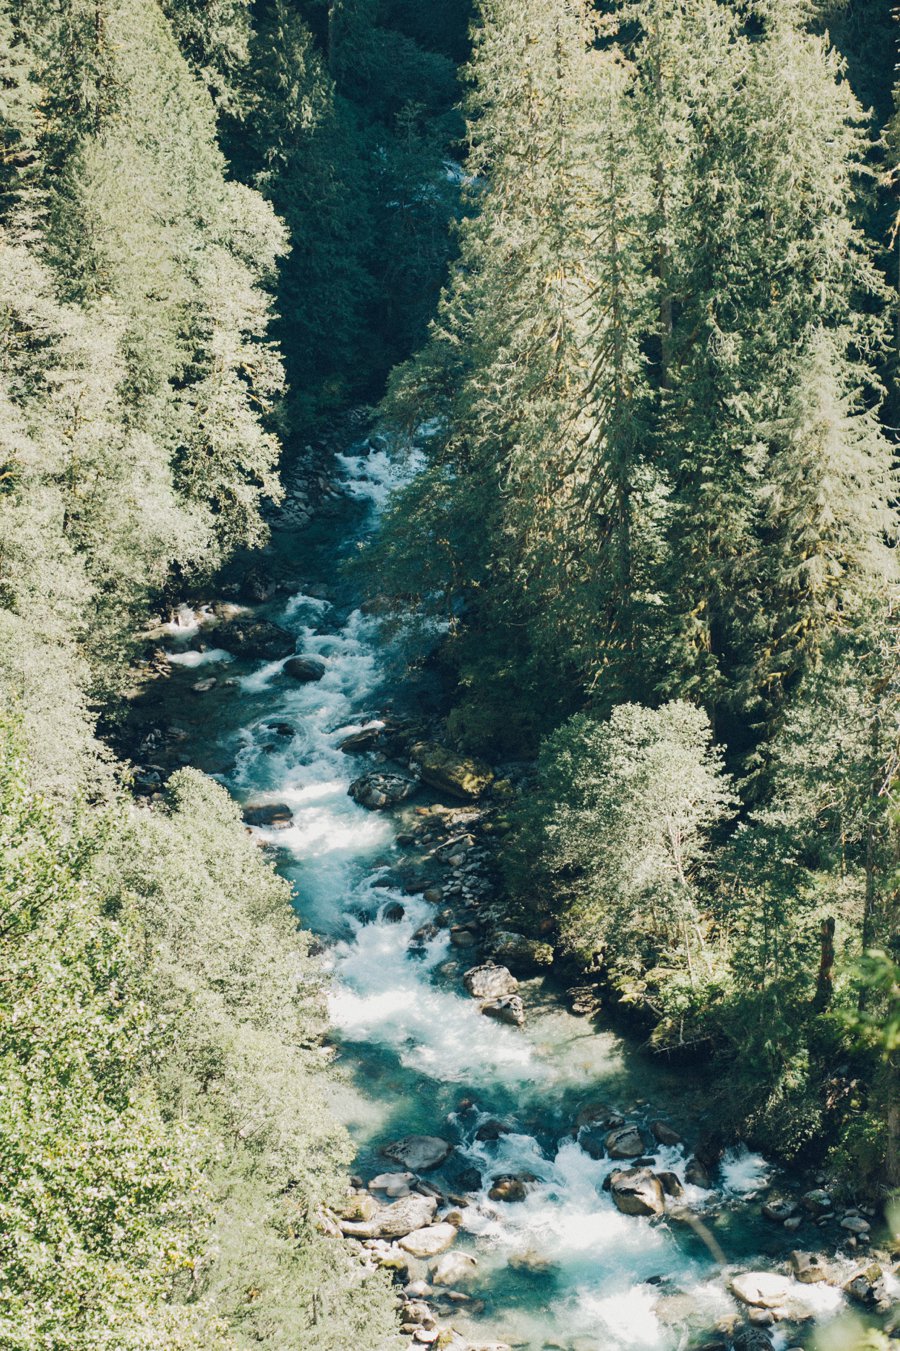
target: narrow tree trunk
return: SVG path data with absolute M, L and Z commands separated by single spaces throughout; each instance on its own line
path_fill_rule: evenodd
M 819 1014 L 829 1007 L 833 996 L 833 971 L 835 959 L 834 937 L 835 931 L 835 919 L 830 917 L 822 920 L 820 928 L 820 959 L 816 990 L 813 1002 L 813 1010 Z

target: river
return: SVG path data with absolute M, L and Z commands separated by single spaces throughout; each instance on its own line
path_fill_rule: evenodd
M 414 1131 L 444 1137 L 456 1147 L 449 1163 L 427 1176 L 452 1194 L 466 1181 L 459 1246 L 478 1258 L 477 1276 L 447 1319 L 476 1347 L 500 1340 L 524 1351 L 674 1351 L 728 1323 L 739 1307 L 726 1289 L 729 1271 L 777 1264 L 792 1246 L 810 1246 L 817 1234 L 792 1236 L 760 1218 L 758 1196 L 774 1172 L 763 1159 L 742 1149 L 727 1155 L 711 1190 L 685 1184 L 684 1202 L 700 1223 L 663 1222 L 621 1214 L 601 1184 L 615 1164 L 582 1150 L 572 1126 L 583 1104 L 600 1100 L 632 1122 L 663 1116 L 689 1139 L 704 1122 L 703 1093 L 681 1073 L 654 1066 L 612 1031 L 571 1013 L 550 982 L 534 979 L 522 987 L 529 1017 L 521 1030 L 483 1018 L 459 979 L 468 962 L 451 949 L 447 930 L 413 940 L 434 917 L 435 904 L 387 882 L 399 862 L 417 854 L 407 828 L 434 799 L 422 794 L 394 813 L 366 811 L 348 797 L 349 782 L 370 767 L 366 758 L 340 752 L 338 742 L 392 708 L 403 712 L 406 636 L 384 639 L 377 619 L 362 612 L 338 565 L 373 527 L 390 489 L 416 466 L 357 445 L 336 458 L 341 496 L 307 529 L 276 523 L 271 555 L 292 587 L 261 610 L 297 635 L 297 651 L 322 659 L 326 673 L 317 683 L 297 684 L 281 677 L 281 662 L 241 664 L 222 649 L 202 649 L 200 617 L 186 610 L 163 634 L 174 671 L 161 696 L 182 730 L 181 758 L 217 775 L 241 802 L 286 804 L 292 813 L 289 827 L 256 831 L 295 886 L 302 922 L 320 936 L 332 975 L 330 1008 L 340 1072 L 332 1103 L 360 1150 L 354 1170 L 366 1180 L 390 1167 L 378 1151 L 385 1143 Z M 797 1285 L 795 1294 L 817 1315 L 828 1318 L 842 1301 L 831 1285 Z M 525 1200 L 492 1202 L 486 1194 L 493 1176 L 530 1174 Z M 685 1150 L 674 1146 L 654 1149 L 654 1166 L 684 1177 Z M 767 1329 L 776 1349 L 797 1343 L 781 1326 Z M 217 682 L 201 695 L 191 689 L 200 678 Z M 482 1183 L 472 1190 L 473 1167 Z

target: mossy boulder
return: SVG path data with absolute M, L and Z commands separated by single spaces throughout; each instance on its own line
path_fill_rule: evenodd
M 498 931 L 489 939 L 489 949 L 497 960 L 512 969 L 529 972 L 552 966 L 555 951 L 549 943 L 510 931 Z
M 411 749 L 411 762 L 421 780 L 437 791 L 465 801 L 475 800 L 482 796 L 493 783 L 494 777 L 488 765 L 473 758 L 466 757 L 434 743 L 416 742 Z

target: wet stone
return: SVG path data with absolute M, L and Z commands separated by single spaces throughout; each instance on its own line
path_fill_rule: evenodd
M 474 1279 L 477 1273 L 478 1260 L 469 1254 L 458 1252 L 445 1254 L 436 1261 L 431 1273 L 431 1282 L 437 1286 L 448 1286 L 453 1287 L 459 1284 L 464 1284 Z
M 284 663 L 283 674 L 299 683 L 314 683 L 319 681 L 325 676 L 326 666 L 324 662 L 316 658 L 301 656 L 291 658 Z
M 522 999 L 517 995 L 510 995 L 502 998 L 486 1002 L 481 1006 L 481 1012 L 486 1016 L 508 1025 L 519 1027 L 523 1026 L 525 1022 L 525 1009 Z
M 604 1141 L 605 1149 L 611 1158 L 620 1160 L 639 1157 L 644 1153 L 645 1147 L 643 1137 L 639 1129 L 633 1126 L 625 1126 L 609 1132 Z
M 825 1191 L 821 1189 L 813 1189 L 802 1196 L 802 1206 L 809 1213 L 815 1217 L 829 1215 L 833 1210 L 833 1201 L 831 1196 Z
M 611 1195 L 618 1209 L 624 1214 L 636 1216 L 650 1216 L 662 1214 L 664 1209 L 664 1194 L 661 1182 L 648 1168 L 636 1168 L 612 1174 L 610 1185 Z
M 731 1292 L 746 1305 L 768 1308 L 776 1308 L 791 1296 L 791 1282 L 786 1278 L 770 1272 L 748 1272 L 733 1277 L 730 1283 Z
M 491 1000 L 515 993 L 518 988 L 518 982 L 506 967 L 489 962 L 466 971 L 462 982 L 474 998 Z
M 681 1182 L 676 1174 L 670 1171 L 663 1171 L 656 1174 L 665 1194 L 675 1199 L 682 1197 L 684 1194 L 684 1189 Z
M 457 1229 L 449 1223 L 440 1223 L 417 1230 L 399 1240 L 399 1246 L 413 1257 L 422 1259 L 434 1257 L 450 1248 L 457 1238 Z
M 429 1171 L 444 1162 L 452 1151 L 452 1144 L 439 1137 L 420 1135 L 409 1135 L 391 1143 L 382 1148 L 381 1152 L 383 1156 L 414 1172 Z
M 663 1146 L 676 1146 L 684 1142 L 679 1132 L 666 1122 L 661 1120 L 650 1121 L 649 1129 L 655 1140 Z
M 827 1280 L 828 1274 L 821 1257 L 817 1254 L 796 1250 L 790 1254 L 791 1267 L 795 1280 L 805 1284 L 819 1283 Z
M 293 813 L 291 807 L 286 804 L 247 804 L 243 810 L 243 818 L 246 824 L 250 826 L 277 829 L 285 829 L 293 825 Z

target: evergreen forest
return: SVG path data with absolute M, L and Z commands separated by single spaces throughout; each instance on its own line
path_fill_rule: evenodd
M 359 1136 L 347 1114 L 349 1060 L 334 1025 L 334 942 L 305 922 L 318 894 L 310 845 L 309 896 L 225 773 L 204 773 L 187 751 L 149 784 L 130 727 L 154 679 L 148 631 L 251 573 L 276 547 L 279 518 L 308 450 L 363 419 L 372 463 L 388 449 L 378 528 L 341 542 L 329 566 L 358 606 L 348 624 L 409 658 L 396 728 L 386 713 L 368 778 L 393 804 L 350 786 L 359 820 L 378 820 L 417 787 L 446 788 L 490 874 L 490 919 L 445 919 L 451 958 L 490 956 L 550 989 L 589 992 L 593 1025 L 702 1096 L 710 1174 L 738 1149 L 792 1177 L 821 1178 L 858 1264 L 875 1232 L 879 1271 L 831 1351 L 889 1347 L 900 1253 L 900 86 L 893 0 L 0 0 L 0 1351 L 402 1351 L 410 1346 L 507 1347 L 486 1331 L 480 1343 L 420 1312 L 415 1280 L 395 1246 L 385 1259 L 358 1172 Z M 419 1187 L 466 1230 L 461 1172 Z M 767 1351 L 775 1345 L 760 1326 L 676 1345 Z M 595 1342 L 527 1340 L 516 1346 L 660 1347 L 599 1322 Z M 480 1179 L 500 1209 L 539 1180 L 522 1169 Z M 332 632 L 296 678 L 328 691 Z M 466 1064 L 446 1079 L 455 1130 L 470 1109 Z M 497 1037 L 516 1038 L 521 1018 L 513 1004 L 481 1010 Z M 437 806 L 405 808 L 401 832 L 443 819 Z M 286 672 L 238 679 L 249 705 Z M 199 709 L 177 655 L 168 685 Z M 309 507 L 318 549 L 336 509 Z M 386 1045 L 406 1073 L 415 1032 Z M 427 836 L 429 868 L 454 853 Z M 366 724 L 342 711 L 327 731 Z M 598 1096 L 590 1083 L 571 1086 L 572 1101 Z

